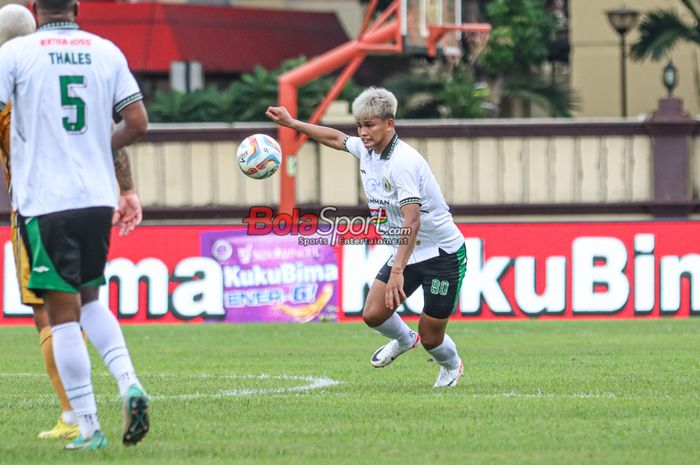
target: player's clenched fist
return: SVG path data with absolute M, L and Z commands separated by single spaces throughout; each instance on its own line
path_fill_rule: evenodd
M 293 119 L 286 108 L 282 106 L 277 107 L 268 107 L 266 114 L 273 122 L 280 125 L 289 127 L 292 123 Z

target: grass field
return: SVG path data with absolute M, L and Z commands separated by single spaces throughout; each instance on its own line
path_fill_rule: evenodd
M 110 449 L 89 453 L 64 453 L 62 443 L 34 440 L 37 431 L 54 424 L 59 411 L 43 372 L 34 328 L 0 328 L 0 419 L 1 423 L 0 460 L 2 464 L 268 464 L 641 464 L 700 464 L 700 394 L 700 320 L 639 321 L 450 323 L 449 328 L 465 362 L 465 376 L 458 389 L 437 391 L 431 388 L 438 369 L 422 349 L 407 353 L 386 369 L 371 369 L 368 358 L 383 339 L 360 324 L 156 326 L 124 327 L 134 361 L 146 387 L 152 395 L 152 432 L 141 445 L 127 449 L 120 444 L 121 413 L 115 385 L 93 351 L 94 378 L 103 429 L 111 441 Z

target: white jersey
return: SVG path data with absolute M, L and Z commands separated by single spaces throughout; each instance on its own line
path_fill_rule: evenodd
M 436 180 L 427 162 L 417 151 L 394 135 L 390 142 L 381 154 L 365 147 L 359 137 L 348 137 L 345 142 L 345 149 L 360 160 L 361 179 L 364 187 L 370 211 L 376 222 L 378 231 L 382 236 L 396 238 L 392 233 L 403 226 L 403 216 L 400 209 L 404 205 L 415 203 L 420 205 L 420 225 L 414 250 L 407 264 L 419 263 L 439 255 L 439 248 L 448 253 L 455 253 L 464 243 L 464 238 L 455 224 Z M 393 243 L 393 257 L 399 247 Z
M 13 204 L 23 216 L 29 217 L 64 210 L 100 206 L 114 207 L 116 203 L 116 182 L 111 148 L 112 114 L 143 97 L 121 51 L 112 42 L 80 30 L 74 22 L 47 23 L 32 34 L 13 39 L 0 47 L 0 109 L 9 101 L 13 102 L 11 129 Z

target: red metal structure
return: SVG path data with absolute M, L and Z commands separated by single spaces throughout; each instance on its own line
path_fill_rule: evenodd
M 313 124 L 318 123 L 330 104 L 341 92 L 347 82 L 354 74 L 369 53 L 401 54 L 404 50 L 401 19 L 405 1 L 395 0 L 383 13 L 373 20 L 379 0 L 372 0 L 369 4 L 357 39 L 337 47 L 298 67 L 282 75 L 279 80 L 279 104 L 287 108 L 292 117 L 297 117 L 298 88 L 311 81 L 345 66 L 332 87 L 308 121 Z M 280 173 L 280 202 L 279 211 L 283 213 L 291 213 L 296 204 L 297 153 L 307 137 L 285 127 L 279 127 L 278 138 L 283 152 L 282 169 Z M 427 38 L 427 56 L 436 56 L 438 41 L 449 31 L 470 31 L 487 35 L 491 28 L 489 24 L 442 24 L 430 26 L 430 34 Z

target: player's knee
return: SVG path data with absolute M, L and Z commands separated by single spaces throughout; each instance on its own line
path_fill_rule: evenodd
M 370 307 L 366 306 L 363 310 L 363 319 L 366 325 L 370 327 L 375 327 L 379 326 L 384 323 L 385 319 L 382 312 L 374 310 Z

